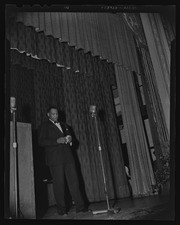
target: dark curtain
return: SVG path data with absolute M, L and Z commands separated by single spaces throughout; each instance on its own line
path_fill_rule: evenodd
M 97 57 L 93 57 L 89 54 L 85 54 L 84 59 L 87 73 L 83 74 L 76 74 L 70 70 L 64 70 L 64 85 L 65 107 L 67 118 L 67 122 L 73 126 L 79 142 L 79 147 L 77 150 L 78 157 L 80 161 L 85 182 L 86 191 L 89 199 L 92 201 L 104 200 L 103 181 L 101 170 L 100 158 L 99 157 L 98 146 L 95 127 L 95 121 L 89 116 L 89 106 L 93 104 L 97 106 L 98 116 L 98 124 L 100 135 L 101 146 L 103 150 L 102 153 L 104 158 L 108 187 L 110 198 L 129 196 L 127 188 L 126 179 L 124 172 L 124 165 L 119 137 L 117 124 L 113 102 L 113 99 L 110 87 L 111 82 L 109 74 L 113 72 L 112 65 L 108 65 L 107 61 L 102 61 Z
M 17 120 L 23 122 L 30 122 L 33 128 L 34 152 L 34 160 L 37 167 L 36 174 L 42 174 L 44 170 L 39 164 L 40 159 L 39 148 L 37 144 L 37 129 L 41 123 L 45 118 L 46 110 L 49 105 L 54 104 L 64 113 L 66 121 L 72 128 L 77 139 L 77 143 L 76 148 L 72 150 L 77 155 L 77 159 L 81 176 L 82 185 L 89 201 L 94 201 L 105 200 L 103 180 L 102 175 L 95 129 L 94 119 L 89 116 L 89 106 L 94 103 L 97 107 L 98 113 L 98 123 L 107 179 L 108 190 L 110 198 L 119 198 L 129 196 L 129 192 L 125 172 L 120 141 L 110 85 L 115 84 L 115 80 L 114 65 L 97 57 L 93 57 L 91 52 L 86 53 L 81 49 L 78 50 L 64 42 L 60 42 L 51 36 L 45 36 L 43 32 L 36 33 L 34 28 L 25 26 L 21 23 L 16 23 L 11 19 L 7 27 L 6 35 L 14 49 L 11 49 L 11 96 L 17 97 Z
M 74 150 L 78 160 L 83 183 L 88 200 L 93 201 L 105 200 L 103 180 L 97 142 L 95 131 L 95 124 L 93 119 L 89 114 L 89 105 L 94 104 L 97 106 L 98 116 L 97 115 L 101 142 L 109 195 L 110 198 L 119 198 L 129 196 L 129 193 L 126 179 L 120 141 L 110 85 L 114 80 L 108 75 L 114 73 L 113 64 L 102 61 L 97 57 L 92 57 L 91 54 L 83 54 L 83 52 L 78 52 L 78 63 L 84 67 L 85 73 L 77 73 L 71 69 L 59 68 L 54 64 L 49 63 L 45 60 L 39 60 L 28 57 L 25 53 L 21 54 L 15 50 L 11 50 L 11 95 L 17 97 L 17 120 L 23 122 L 31 122 L 33 130 L 36 130 L 40 124 L 45 118 L 45 113 L 47 108 L 50 104 L 54 104 L 58 105 L 59 109 L 63 111 L 66 117 L 66 121 L 72 128 L 77 139 L 78 144 Z M 38 145 L 34 145 L 34 157 L 39 157 L 36 151 L 40 151 Z M 43 167 L 39 167 L 37 173 L 43 172 Z M 37 159 L 34 159 L 36 163 L 39 163 Z M 84 69 L 80 68 L 80 71 Z

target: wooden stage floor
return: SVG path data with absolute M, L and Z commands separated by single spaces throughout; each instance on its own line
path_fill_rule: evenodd
M 120 208 L 120 212 L 116 214 L 112 213 L 104 213 L 95 215 L 91 212 L 83 213 L 79 213 L 77 215 L 73 206 L 67 215 L 62 216 L 58 215 L 57 211 L 55 206 L 50 206 L 44 216 L 39 219 L 52 220 L 165 220 L 174 220 L 174 214 L 170 211 L 169 202 L 169 198 L 166 196 L 154 195 L 156 196 L 151 196 L 139 198 L 131 198 L 121 199 L 117 201 L 110 200 L 110 208 Z M 88 206 L 93 212 L 99 210 L 106 210 L 107 206 L 106 202 L 100 202 L 96 203 L 92 203 Z

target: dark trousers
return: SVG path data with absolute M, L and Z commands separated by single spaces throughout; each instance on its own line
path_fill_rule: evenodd
M 75 203 L 76 209 L 79 209 L 84 207 L 84 202 L 83 200 L 80 192 L 78 179 L 74 163 L 65 163 L 60 165 L 54 166 L 50 166 L 50 170 L 53 180 L 53 187 L 54 195 L 57 205 L 59 209 L 64 208 L 65 208 L 65 176 L 66 178 L 67 182 L 71 196 Z

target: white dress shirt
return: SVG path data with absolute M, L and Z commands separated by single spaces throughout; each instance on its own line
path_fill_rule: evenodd
M 50 119 L 49 120 L 53 123 L 59 128 L 62 133 L 63 133 L 62 127 L 61 126 L 59 122 L 55 122 Z

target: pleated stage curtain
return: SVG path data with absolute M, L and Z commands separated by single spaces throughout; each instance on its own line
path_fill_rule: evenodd
M 90 201 L 96 201 L 104 199 L 103 190 L 103 185 L 98 157 L 97 146 L 93 121 L 89 114 L 89 106 L 93 104 L 97 105 L 100 113 L 99 118 L 99 124 L 100 134 L 104 151 L 104 159 L 106 163 L 106 172 L 108 179 L 108 188 L 110 191 L 110 198 L 119 197 L 117 198 L 129 196 L 129 192 L 126 179 L 119 136 L 111 92 L 110 85 L 116 85 L 116 79 L 118 84 L 118 90 L 124 110 L 124 114 L 129 114 L 125 121 L 127 134 L 129 143 L 127 144 L 129 156 L 131 159 L 131 171 L 134 171 L 132 176 L 134 192 L 134 196 L 139 196 L 151 194 L 151 185 L 154 184 L 152 172 L 147 152 L 143 153 L 143 148 L 146 150 L 143 131 L 138 131 L 138 127 L 140 122 L 140 113 L 137 109 L 134 116 L 133 111 L 123 100 L 123 96 L 122 89 L 131 100 L 129 104 L 137 104 L 137 100 L 133 103 L 131 97 L 131 86 L 125 82 L 123 88 L 120 74 L 116 69 L 114 72 L 114 63 L 124 71 L 135 71 L 139 74 L 140 73 L 136 50 L 132 33 L 124 23 L 122 18 L 116 15 L 103 13 L 42 13 L 33 14 L 29 13 L 18 14 L 16 18 L 10 18 L 6 33 L 7 37 L 11 44 L 11 49 L 16 49 L 23 54 L 19 54 L 16 50 L 12 50 L 13 54 L 17 54 L 17 57 L 11 57 L 15 62 L 20 56 L 24 58 L 24 63 L 34 63 L 34 68 L 32 72 L 34 85 L 30 91 L 34 90 L 34 121 L 35 127 L 37 127 L 43 119 L 47 105 L 53 101 L 65 110 L 66 120 L 74 129 L 80 144 L 77 150 L 78 157 L 81 164 L 82 173 L 85 183 L 86 192 Z M 143 172 L 145 165 L 148 165 L 147 170 Z M 121 73 L 125 79 L 126 73 Z M 134 122 L 134 127 L 131 131 L 131 126 Z M 138 137 L 137 141 L 133 140 Z
M 152 13 L 146 14 L 142 13 L 141 16 L 145 34 L 146 35 L 147 43 L 149 48 L 149 52 L 151 59 L 154 71 L 154 72 L 151 77 L 154 77 L 161 103 L 162 107 L 162 113 L 165 120 L 166 125 L 168 134 L 165 135 L 171 136 L 170 135 L 170 49 L 160 17 L 161 16 L 157 13 Z
M 121 147 L 118 130 L 110 85 L 110 81 L 108 74 L 111 72 L 107 63 L 99 60 L 98 58 L 91 58 L 91 66 L 93 70 L 85 76 L 82 74 L 74 74 L 69 70 L 65 70 L 64 83 L 65 106 L 67 114 L 67 120 L 75 129 L 75 133 L 80 143 L 78 151 L 78 155 L 82 165 L 87 165 L 82 170 L 83 176 L 86 182 L 86 187 L 87 193 L 90 199 L 95 201 L 100 199 L 104 199 L 103 182 L 101 172 L 101 168 L 95 129 L 95 124 L 89 113 L 89 105 L 97 105 L 99 130 L 100 134 L 100 139 L 102 146 L 102 152 L 105 163 L 106 176 L 108 177 L 108 188 L 110 191 L 110 198 L 128 196 L 128 192 L 126 184 L 126 179 L 124 175 L 124 165 L 122 155 Z M 116 196 L 112 195 L 115 190 Z
M 17 117 L 18 121 L 25 122 L 31 122 L 33 127 L 33 128 L 37 129 L 41 122 L 45 119 L 47 107 L 51 104 L 57 104 L 60 110 L 64 109 L 64 104 L 62 80 L 62 73 L 61 68 L 57 68 L 56 65 L 51 64 L 44 60 L 37 60 L 32 58 L 24 53 L 22 54 L 15 50 L 11 50 L 11 62 L 13 66 L 11 68 L 11 79 L 10 77 L 11 84 L 11 96 L 16 97 L 17 101 L 18 108 L 17 113 Z
M 138 197 L 142 196 L 151 195 L 152 193 L 152 186 L 155 185 L 155 180 L 148 147 L 143 126 L 142 119 L 140 115 L 140 109 L 138 105 L 138 100 L 133 81 L 133 75 L 131 71 L 126 70 L 119 66 L 115 66 L 116 74 L 120 92 L 119 94 L 120 98 L 120 102 L 122 102 L 122 114 L 126 133 L 125 137 L 127 145 L 129 159 L 129 163 L 131 174 L 131 181 L 133 196 L 138 196 Z M 127 90 L 131 90 L 130 92 Z
M 161 155 L 163 152 L 165 153 L 169 152 L 170 143 L 169 142 L 170 138 L 168 129 L 167 127 L 165 115 L 161 112 L 163 112 L 163 110 L 160 97 L 158 90 L 155 76 L 154 71 L 151 65 L 150 61 L 150 57 L 148 53 L 144 48 L 139 48 L 141 56 L 143 59 L 143 64 L 144 74 L 148 89 L 149 95 L 150 100 L 153 114 L 153 118 L 156 124 L 157 135 L 156 139 L 158 139 L 160 145 L 156 153 L 157 155 Z M 169 110 L 168 107 L 166 110 L 170 111 Z
M 84 54 L 81 61 L 84 59 L 84 67 L 79 70 L 85 69 L 86 73 L 76 73 L 72 70 L 64 68 L 59 68 L 54 65 L 49 63 L 45 60 L 41 60 L 33 59 L 25 54 L 21 54 L 16 50 L 11 50 L 11 63 L 12 85 L 11 94 L 17 98 L 17 120 L 25 123 L 27 119 L 33 124 L 35 130 L 44 119 L 47 107 L 51 104 L 57 104 L 59 108 L 65 112 L 67 122 L 72 128 L 79 143 L 79 145 L 76 151 L 79 160 L 87 197 L 91 202 L 96 201 L 105 200 L 103 179 L 98 149 L 97 137 L 96 137 L 94 120 L 89 113 L 89 106 L 92 104 L 97 104 L 99 129 L 106 175 L 107 179 L 108 192 L 111 199 L 125 197 L 129 196 L 129 191 L 127 183 L 122 155 L 122 151 L 120 141 L 110 85 L 111 81 L 108 73 L 114 74 L 114 70 L 113 65 L 101 60 L 97 57 L 93 57 L 88 54 Z M 26 111 L 23 110 L 26 106 Z

